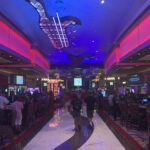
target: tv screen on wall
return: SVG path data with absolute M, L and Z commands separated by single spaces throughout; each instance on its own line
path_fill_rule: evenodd
M 133 74 L 129 76 L 128 81 L 130 84 L 137 84 L 141 83 L 141 78 L 139 74 Z
M 19 75 L 16 75 L 16 84 L 18 84 L 23 85 L 24 83 L 24 77 Z
M 82 86 L 82 78 L 74 78 L 74 86 Z
M 19 85 L 25 85 L 25 76 L 21 75 L 14 75 L 14 84 Z

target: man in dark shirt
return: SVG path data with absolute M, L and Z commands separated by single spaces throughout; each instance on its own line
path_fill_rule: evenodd
M 80 113 L 82 105 L 82 102 L 81 101 L 76 94 L 73 94 L 73 96 L 71 102 L 72 107 L 73 111 L 72 113 L 74 120 L 75 125 L 75 129 L 76 131 L 80 131 L 81 127 L 80 126 Z
M 93 126 L 92 118 L 93 118 L 94 109 L 96 100 L 92 92 L 88 92 L 88 94 L 85 100 L 86 105 L 87 109 L 87 115 L 89 122 L 90 125 Z

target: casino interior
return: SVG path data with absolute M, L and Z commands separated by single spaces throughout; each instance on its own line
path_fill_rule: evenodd
M 83 0 L 81 1 L 65 0 L 0 0 L 0 150 L 88 150 L 150 150 L 150 0 Z

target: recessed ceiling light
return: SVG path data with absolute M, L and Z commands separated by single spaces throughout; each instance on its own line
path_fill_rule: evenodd
M 92 40 L 92 44 L 93 43 L 96 41 Z
M 106 2 L 103 0 L 101 0 L 101 4 L 104 4 Z

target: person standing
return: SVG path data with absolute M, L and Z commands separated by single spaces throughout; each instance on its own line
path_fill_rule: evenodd
M 92 92 L 88 92 L 88 94 L 86 98 L 85 99 L 86 106 L 87 116 L 89 121 L 89 125 L 92 126 L 93 126 L 93 124 L 92 120 L 94 111 L 95 105 L 96 100 Z
M 9 103 L 8 99 L 3 95 L 5 94 L 1 94 L 0 97 L 0 110 L 4 110 L 6 105 Z
M 113 117 L 115 122 L 117 119 L 117 114 L 119 114 L 119 105 L 118 107 L 119 99 L 119 94 L 117 93 L 115 93 L 113 97 Z
M 21 130 L 22 118 L 22 110 L 24 106 L 22 105 L 24 105 L 22 101 L 22 97 L 18 95 L 18 96 L 15 97 L 15 100 L 11 105 L 12 110 L 15 110 L 16 111 L 15 126 L 16 131 L 18 134 Z
M 81 100 L 80 100 L 76 94 L 73 94 L 73 96 L 71 102 L 73 112 L 72 113 L 74 119 L 75 129 L 76 131 L 80 131 L 81 127 L 80 126 L 80 115 L 82 104 Z
M 6 106 L 9 102 L 8 99 L 3 95 L 5 94 L 0 94 L 0 124 L 3 124 L 5 121 L 7 115 L 6 114 L 4 110 L 5 110 Z

